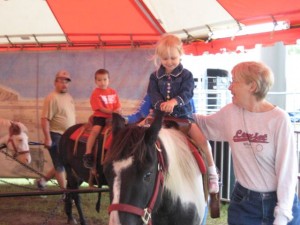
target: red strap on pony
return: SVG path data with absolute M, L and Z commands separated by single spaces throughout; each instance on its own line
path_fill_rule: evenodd
M 204 161 L 198 150 L 195 146 L 196 145 L 192 144 L 190 140 L 188 140 L 188 144 L 190 149 L 196 160 L 201 173 L 204 174 L 206 173 L 206 166 Z
M 152 225 L 151 216 L 152 211 L 158 196 L 159 191 L 159 187 L 164 185 L 164 174 L 163 174 L 165 167 L 162 151 L 160 148 L 160 142 L 157 141 L 156 144 L 157 153 L 158 161 L 158 172 L 156 177 L 154 189 L 152 195 L 152 196 L 146 208 L 144 209 L 133 206 L 132 205 L 119 203 L 120 204 L 111 204 L 108 209 L 109 213 L 116 210 L 119 211 L 130 213 L 141 216 L 142 221 L 146 224 Z
M 104 144 L 104 148 L 105 150 L 109 150 L 111 146 L 112 142 L 112 133 L 110 133 L 107 137 Z
M 144 214 L 144 210 L 140 208 L 127 204 L 124 204 L 120 203 L 118 204 L 111 204 L 108 209 L 108 211 L 109 213 L 113 211 L 119 211 L 135 214 L 141 216 L 145 215 Z
M 7 147 L 9 143 L 11 143 L 13 147 L 14 153 L 13 157 L 17 157 L 19 155 L 25 154 L 29 153 L 29 150 L 25 151 L 23 151 L 19 152 L 12 138 L 10 137 L 7 143 Z
M 158 194 L 159 190 L 159 186 L 162 186 L 163 188 L 164 182 L 164 176 L 163 171 L 164 173 L 165 165 L 163 155 L 161 150 L 159 146 L 158 147 L 159 143 L 157 140 L 156 146 L 157 150 L 158 162 L 158 170 L 157 177 L 156 177 L 154 190 L 152 196 L 148 205 L 148 209 L 151 210 L 150 213 L 151 213 L 152 210 L 157 199 Z
M 13 149 L 15 152 L 16 155 L 17 153 L 18 152 L 15 144 L 12 138 L 10 137 L 7 143 L 7 144 L 11 143 L 13 147 Z

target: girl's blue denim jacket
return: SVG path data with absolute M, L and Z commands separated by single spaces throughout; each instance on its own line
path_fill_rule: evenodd
M 173 98 L 177 100 L 178 104 L 170 115 L 179 118 L 187 118 L 191 117 L 192 111 L 192 106 L 190 102 L 193 96 L 194 85 L 194 81 L 192 73 L 188 70 L 184 68 L 181 62 L 172 72 L 171 74 L 165 74 L 165 68 L 162 66 L 156 71 L 151 74 L 148 89 L 148 93 L 150 97 L 153 108 L 160 110 L 160 105 L 164 102 Z

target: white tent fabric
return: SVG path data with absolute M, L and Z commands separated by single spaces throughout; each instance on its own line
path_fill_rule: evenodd
M 247 0 L 218 0 L 214 1 L 200 0 L 93 0 L 86 1 L 76 0 L 0 0 L 0 51 L 22 50 L 26 49 L 33 50 L 43 50 L 67 48 L 89 48 L 110 47 L 114 48 L 125 47 L 152 47 L 163 33 L 173 33 L 178 35 L 184 40 L 185 44 L 194 47 L 193 53 L 199 54 L 204 51 L 219 51 L 223 48 L 233 48 L 244 43 L 248 47 L 252 47 L 257 42 L 268 45 L 280 41 L 286 44 L 295 43 L 300 36 L 300 0 L 294 0 L 255 0 L 251 1 Z M 219 31 L 234 29 L 238 32 L 247 26 L 269 22 L 274 23 L 274 29 L 259 36 L 251 35 L 245 35 L 241 38 L 235 39 L 235 37 L 223 38 L 215 38 L 211 35 Z M 275 31 L 279 21 L 284 21 L 289 27 L 286 31 Z
M 0 44 L 19 43 L 34 43 L 36 42 L 35 38 L 37 38 L 39 42 L 59 42 L 66 41 L 64 34 L 61 28 L 49 7 L 46 1 L 36 0 L 13 0 L 5 1 L 1 0 L 0 3 L 0 25 L 1 29 L 0 34 Z M 5 37 L 5 36 L 9 36 L 9 39 Z
M 46 1 L 42 0 L 10 0 L 0 2 L 0 25 L 1 29 L 0 34 L 0 44 L 21 43 L 34 43 L 38 41 L 37 43 L 66 42 L 66 38 L 64 37 L 64 33 Z M 193 36 L 206 35 L 208 31 L 207 25 L 210 24 L 211 29 L 217 29 L 221 27 L 225 27 L 236 25 L 235 19 L 226 12 L 217 1 L 197 0 L 182 1 L 178 0 L 165 0 L 161 1 L 157 0 L 146 0 L 144 2 L 151 12 L 160 23 L 164 30 L 169 33 L 174 33 L 184 38 L 187 36 L 184 30 Z M 145 12 L 145 10 L 140 3 L 139 8 Z M 206 13 L 204 9 L 209 9 L 210 13 Z
M 145 3 L 151 11 L 167 32 L 177 34 L 183 38 L 186 38 L 186 33 L 183 32 L 183 29 L 191 35 L 194 36 L 206 36 L 209 30 L 207 26 L 209 25 L 212 30 L 223 28 L 225 27 L 236 26 L 236 21 L 217 1 L 197 0 L 182 1 L 166 0 L 161 1 L 157 0 L 146 0 Z

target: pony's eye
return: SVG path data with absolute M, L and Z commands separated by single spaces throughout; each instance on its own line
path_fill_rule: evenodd
M 148 182 L 151 181 L 151 176 L 152 172 L 148 172 L 144 175 L 143 180 Z

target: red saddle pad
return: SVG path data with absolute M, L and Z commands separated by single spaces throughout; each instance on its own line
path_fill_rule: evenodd
M 202 174 L 205 174 L 206 172 L 206 166 L 204 161 L 200 153 L 196 147 L 195 146 L 189 139 L 188 142 L 190 149 L 194 156 L 198 164 L 200 170 Z

